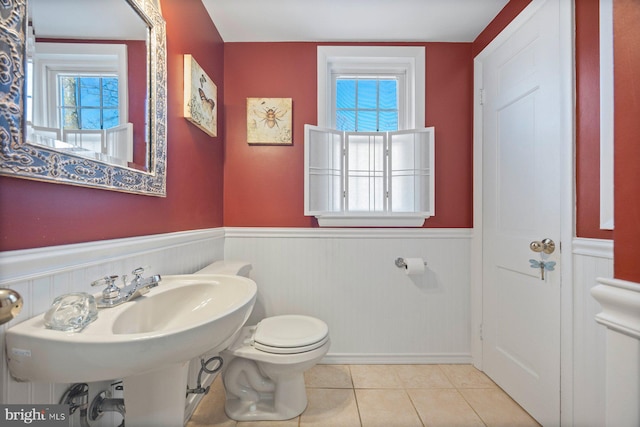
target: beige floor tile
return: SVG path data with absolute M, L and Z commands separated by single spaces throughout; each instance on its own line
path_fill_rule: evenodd
M 471 365 L 439 365 L 445 374 L 456 388 L 496 388 L 497 386 L 482 372 Z
M 316 365 L 304 373 L 306 387 L 313 388 L 353 388 L 349 366 L 345 365 Z
M 204 396 L 185 427 L 200 427 L 204 426 L 211 427 L 236 427 L 236 421 L 229 419 L 226 415 L 224 411 L 225 396 L 224 389 L 220 374 L 214 381 L 208 394 Z
M 356 427 L 360 426 L 360 422 L 354 392 L 352 389 L 333 389 L 307 388 L 308 405 L 306 409 L 300 417 L 300 427 Z
M 452 384 L 438 365 L 394 365 L 394 369 L 403 386 L 406 388 L 454 388 L 453 384 Z
M 239 427 L 299 427 L 299 417 L 289 420 L 279 421 L 248 421 L 238 422 L 236 426 Z
M 381 389 L 388 388 L 403 388 L 400 378 L 397 375 L 393 365 L 351 365 L 350 367 L 353 384 L 356 389 L 363 388 Z
M 503 427 L 540 426 L 537 422 L 502 390 L 498 388 L 493 389 L 461 389 L 459 391 L 488 427 Z
M 407 391 L 423 423 L 429 427 L 484 427 L 484 424 L 458 391 L 453 389 L 411 389 Z
M 422 424 L 414 407 L 406 391 L 404 390 L 382 389 L 356 389 L 356 397 L 361 420 L 363 427 L 422 427 Z

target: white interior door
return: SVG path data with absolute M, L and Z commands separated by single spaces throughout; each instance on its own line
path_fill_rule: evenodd
M 483 143 L 482 185 L 483 197 L 482 224 L 483 232 L 483 370 L 543 425 L 554 426 L 560 424 L 560 295 L 560 268 L 561 202 L 563 126 L 560 47 L 560 0 L 542 0 L 533 4 L 537 9 L 506 41 L 482 59 L 483 103 L 482 109 Z M 557 246 L 553 253 L 533 252 L 529 243 L 551 238 Z M 544 271 L 544 281 L 539 268 L 532 268 L 529 260 L 557 263 L 553 271 Z

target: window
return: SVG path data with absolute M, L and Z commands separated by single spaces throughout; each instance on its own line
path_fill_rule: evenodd
M 317 216 L 320 226 L 422 226 L 425 218 L 434 215 L 434 128 L 424 128 L 425 66 L 425 52 L 423 47 L 379 47 L 319 46 L 318 51 L 318 126 L 305 125 L 305 215 Z
M 396 109 L 397 118 L 397 130 L 403 130 L 424 127 L 425 113 L 425 51 L 424 47 L 402 46 L 319 46 L 317 51 L 318 81 L 318 126 L 328 128 L 339 129 L 339 120 L 343 120 L 343 116 L 337 120 L 338 102 L 343 109 L 345 100 L 342 94 L 343 90 L 350 90 L 349 86 L 355 84 L 354 90 L 359 93 L 358 89 L 365 90 L 364 94 L 371 93 L 377 84 L 376 90 L 380 90 L 382 104 L 378 104 L 375 108 L 390 116 L 392 112 L 384 110 Z M 370 118 L 369 125 L 359 130 L 376 131 Z M 396 96 L 395 106 L 390 108 L 389 103 L 394 91 Z M 367 104 L 365 110 L 371 110 L 371 104 Z M 393 129 L 378 128 L 380 131 Z M 383 116 L 383 122 L 387 119 Z
M 39 143 L 63 149 L 72 148 L 76 154 L 93 157 L 97 154 L 110 156 L 109 162 L 133 162 L 133 125 L 128 122 L 128 93 L 127 44 L 89 43 L 58 43 L 36 42 L 32 58 L 32 66 L 27 74 L 28 86 L 33 88 L 33 99 L 27 99 L 28 118 L 27 134 Z
M 335 109 L 335 116 L 336 129 L 346 131 L 391 131 L 398 130 L 398 89 L 402 76 L 396 75 L 369 76 L 347 75 L 340 75 L 335 77 L 336 96 Z
M 128 114 L 127 54 L 126 45 L 90 43 L 45 43 L 36 43 L 33 66 L 33 76 L 37 76 L 33 83 L 34 99 L 41 100 L 33 105 L 33 125 L 62 129 L 104 129 L 119 125 L 121 120 L 126 121 Z
M 421 226 L 425 218 L 434 215 L 434 128 L 387 132 L 344 132 L 305 124 L 305 215 L 316 216 L 321 226 L 344 226 L 349 225 L 372 226 Z
M 119 125 L 118 76 L 88 75 L 74 75 L 58 74 L 57 85 L 60 94 L 57 98 L 59 114 L 59 121 L 64 129 L 108 129 Z

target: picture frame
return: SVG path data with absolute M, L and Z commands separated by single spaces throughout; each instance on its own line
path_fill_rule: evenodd
M 293 145 L 292 132 L 292 98 L 247 98 L 247 140 L 248 144 L 277 145 Z
M 213 81 L 190 54 L 184 54 L 184 117 L 210 136 L 217 137 L 217 87 Z

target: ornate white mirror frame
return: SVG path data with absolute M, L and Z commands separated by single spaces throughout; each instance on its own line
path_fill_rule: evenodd
M 150 70 L 148 104 L 149 130 L 150 134 L 148 171 L 142 171 L 122 166 L 118 166 L 33 144 L 26 141 L 24 112 L 25 100 L 25 84 L 27 0 L 11 0 L 0 3 L 0 26 L 4 29 L 0 35 L 0 174 L 15 177 L 164 197 L 166 193 L 166 43 L 165 22 L 155 0 L 126 0 L 149 25 L 148 56 Z

